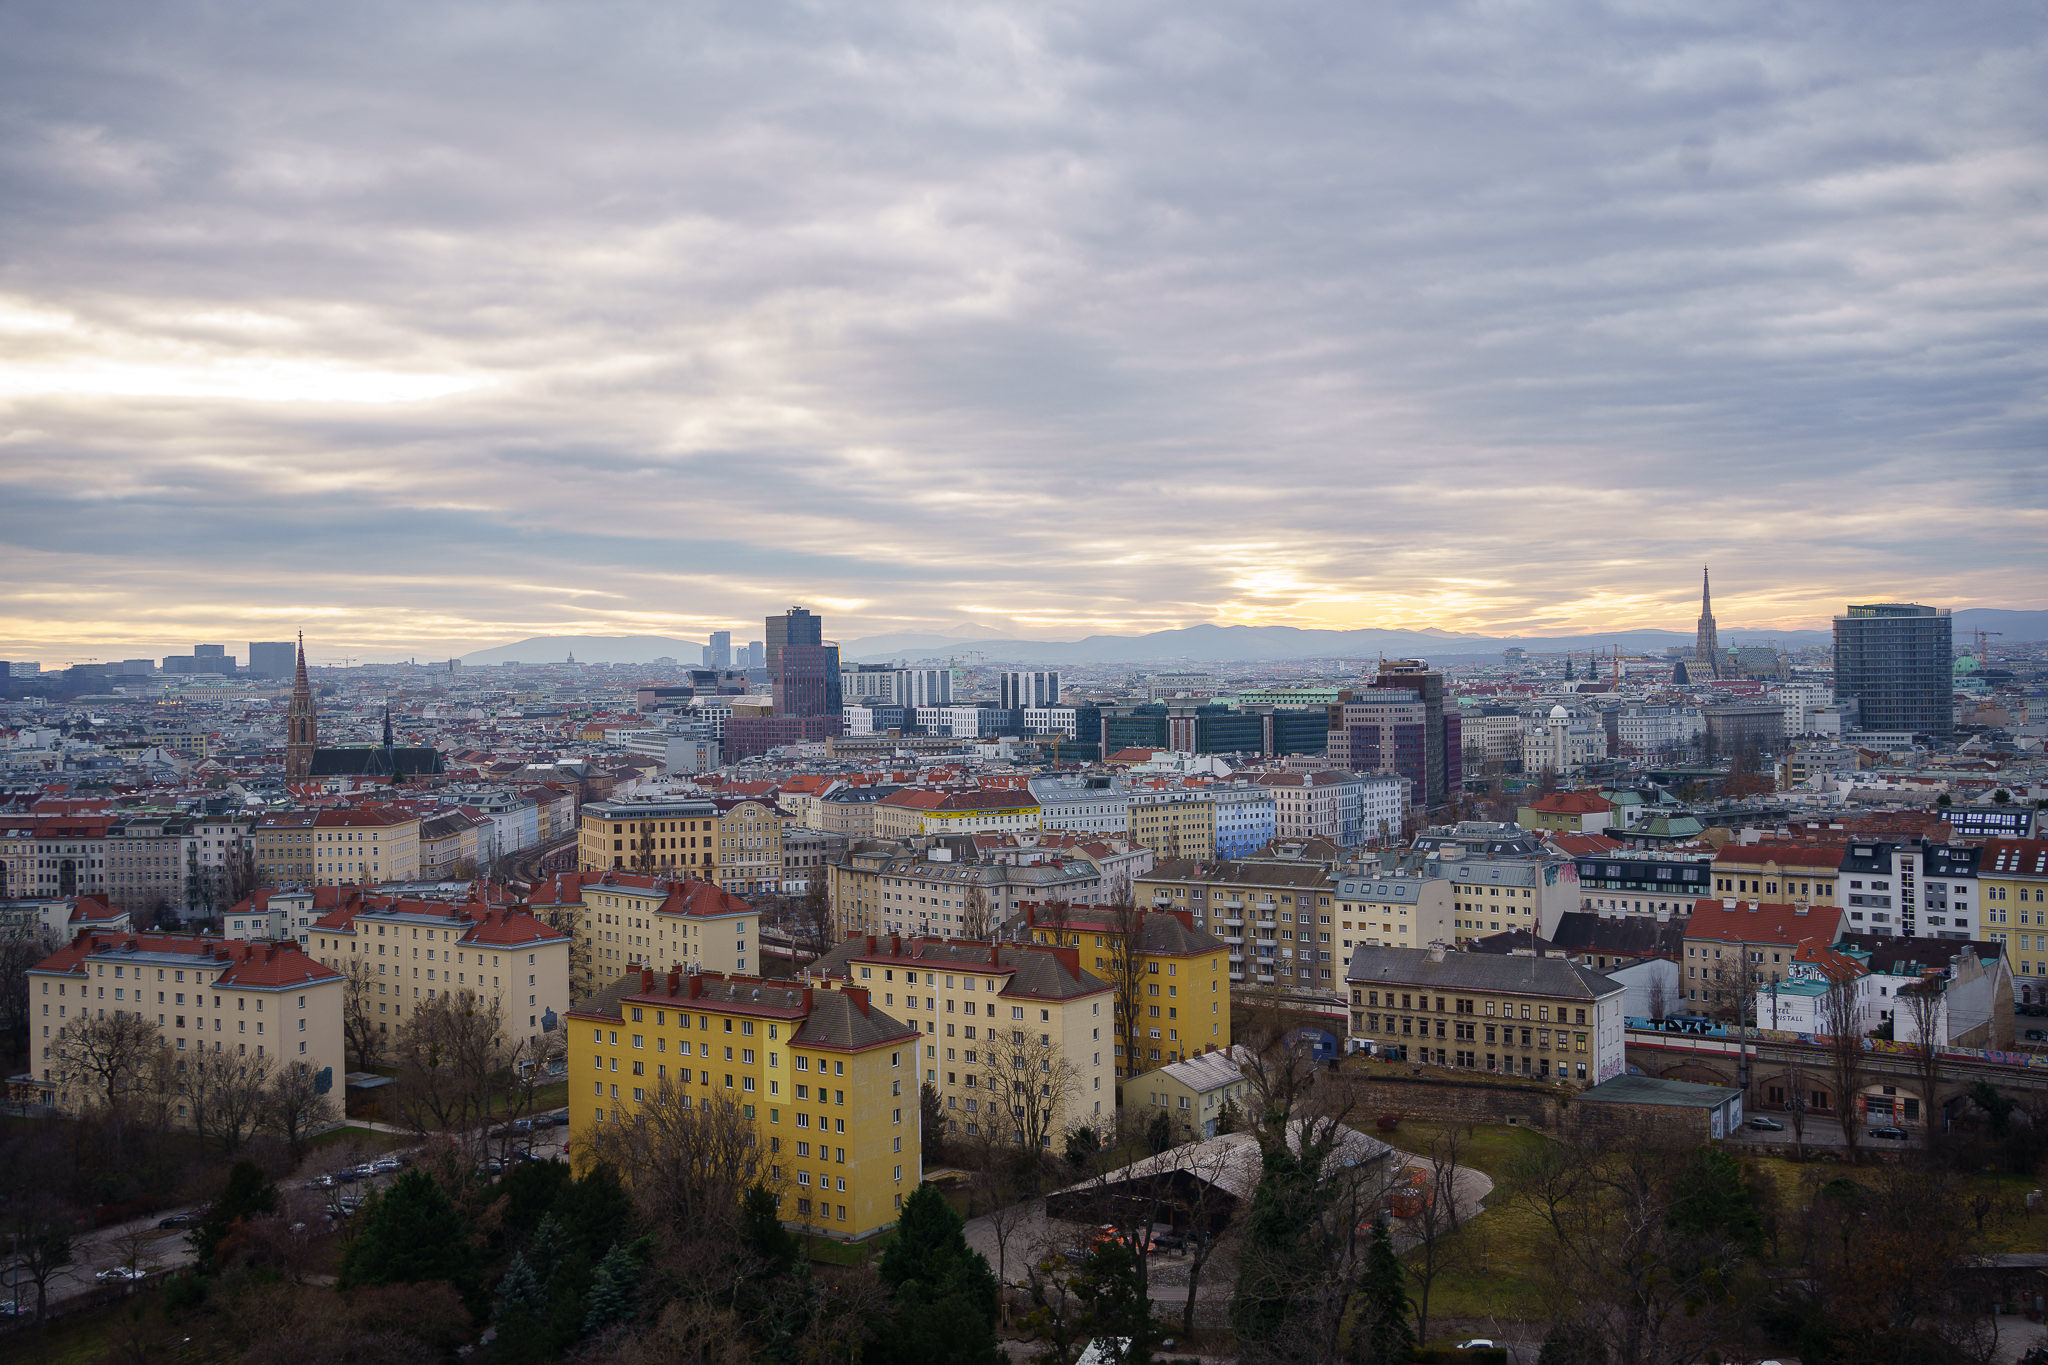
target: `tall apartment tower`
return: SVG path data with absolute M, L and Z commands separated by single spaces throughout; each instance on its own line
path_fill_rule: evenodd
M 1717 678 L 1721 675 L 1722 663 L 1718 643 L 1716 623 L 1712 613 L 1708 569 L 1703 565 L 1702 600 L 1701 614 L 1697 624 L 1695 651 L 1696 671 L 1703 678 Z
M 704 653 L 704 663 L 706 667 L 722 669 L 728 668 L 732 663 L 731 642 L 731 633 L 727 631 L 710 632 L 709 640 Z
M 287 714 L 286 777 L 300 778 L 309 776 L 318 742 L 316 713 L 308 680 L 301 632 L 298 638 L 294 689 Z
M 793 717 L 839 716 L 842 706 L 839 647 L 822 642 L 822 619 L 800 607 L 792 607 L 783 615 L 765 619 L 766 664 L 773 690 L 775 715 Z
M 1057 670 L 1015 670 L 1000 673 L 1000 708 L 1007 710 L 1037 709 L 1056 706 L 1060 703 L 1061 675 Z
M 1856 700 L 1862 729 L 1874 731 L 1907 731 L 1947 739 L 1954 731 L 1952 621 L 1947 610 L 1909 603 L 1875 603 L 1847 606 L 1845 614 L 1834 617 L 1834 697 L 1837 702 Z
M 1359 772 L 1398 774 L 1410 780 L 1413 804 L 1419 808 L 1442 806 L 1462 784 L 1462 719 L 1456 707 L 1445 708 L 1443 675 L 1418 659 L 1385 661 L 1370 686 L 1337 709 L 1327 751 L 1333 759 Z

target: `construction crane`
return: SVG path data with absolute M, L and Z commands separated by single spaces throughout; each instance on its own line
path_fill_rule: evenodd
M 1996 636 L 2002 637 L 2003 632 L 1978 629 L 1971 632 L 1977 639 L 1977 655 L 1980 668 L 1988 666 L 1987 637 Z

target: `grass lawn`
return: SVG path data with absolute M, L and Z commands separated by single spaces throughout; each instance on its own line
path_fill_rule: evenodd
M 1466 1132 L 1459 1161 L 1490 1176 L 1496 1184 L 1483 1203 L 1484 1213 L 1470 1221 L 1441 1248 L 1449 1253 L 1449 1267 L 1438 1274 L 1430 1294 L 1430 1318 L 1460 1317 L 1540 1318 L 1547 1314 L 1543 1269 L 1551 1252 L 1549 1234 L 1538 1215 L 1515 1199 L 1510 1173 L 1516 1160 L 1548 1140 L 1523 1126 L 1474 1126 Z M 1423 1154 L 1446 1125 L 1405 1119 L 1394 1133 L 1380 1135 L 1405 1152 Z
M 568 1083 L 566 1079 L 538 1087 L 534 1092 L 534 1112 L 542 1112 L 566 1106 L 568 1097 Z
M 355 1146 L 367 1152 L 383 1152 L 410 1145 L 414 1140 L 408 1136 L 343 1125 L 311 1138 L 306 1145 L 309 1152 L 319 1152 L 336 1146 Z
M 802 1239 L 806 1256 L 813 1261 L 842 1266 L 857 1267 L 865 1264 L 879 1252 L 886 1239 L 882 1238 L 851 1244 L 824 1237 L 806 1236 Z

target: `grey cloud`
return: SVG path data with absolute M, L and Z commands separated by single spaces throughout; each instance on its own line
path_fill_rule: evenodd
M 203 602 L 232 625 L 231 582 L 261 568 L 267 609 L 346 607 L 329 629 L 388 639 L 334 578 L 336 549 L 373 558 L 386 583 L 447 573 L 439 614 L 484 634 L 549 621 L 492 577 L 619 595 L 565 602 L 743 623 L 795 596 L 864 600 L 833 622 L 840 635 L 958 621 L 963 603 L 1030 620 L 1444 625 L 1464 630 L 1561 611 L 1643 613 L 1570 624 L 1684 624 L 1698 552 L 1721 554 L 1730 608 L 1807 621 L 1879 574 L 1963 604 L 2037 605 L 2048 590 L 2024 529 L 2040 529 L 2047 167 L 2042 33 L 2034 10 L 1662 5 L 876 7 L 431 5 L 354 7 L 14 6 L 0 29 L 0 367 L 189 367 L 257 376 L 264 364 L 453 377 L 476 387 L 434 400 L 376 405 L 0 391 L 0 492 L 26 515 L 0 518 L 0 559 L 94 584 L 203 530 L 212 553 L 90 619 L 105 628 Z M 0 603 L 0 646 L 79 638 L 63 608 Z M 10 309 L 75 318 L 69 329 L 11 327 Z M 432 586 L 375 587 L 428 611 Z

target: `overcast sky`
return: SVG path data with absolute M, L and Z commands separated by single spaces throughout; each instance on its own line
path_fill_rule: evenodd
M 837 637 L 975 625 L 1047 639 L 1209 622 L 1541 632 L 1637 625 L 1690 629 L 1707 561 L 1722 625 L 1818 626 L 1846 600 L 1899 597 L 1952 606 L 2048 607 L 2048 32 L 2039 4 L 1667 3 L 902 5 L 14 3 L 0 20 L 0 657 L 111 658 L 306 633 L 315 658 L 448 654 L 538 633 L 758 634 L 763 614 L 807 602 Z

